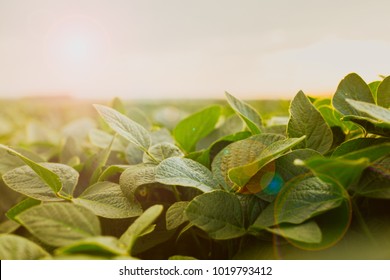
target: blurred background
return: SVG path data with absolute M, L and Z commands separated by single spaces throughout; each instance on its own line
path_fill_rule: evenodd
M 13 98 L 30 96 L 60 96 L 93 99 L 111 99 L 116 96 L 126 99 L 143 99 L 224 98 L 224 92 L 228 91 L 241 99 L 260 99 L 291 98 L 300 90 L 312 95 L 333 94 L 340 80 L 350 72 L 355 72 L 368 82 L 378 79 L 379 75 L 388 75 L 390 62 L 390 22 L 388 16 L 390 2 L 385 0 L 364 1 L 360 0 L 331 1 L 287 0 L 246 0 L 242 1 L 222 0 L 205 1 L 159 0 L 59 0 L 55 1 L 39 0 L 30 1 L 16 0 L 0 0 L 0 98 Z

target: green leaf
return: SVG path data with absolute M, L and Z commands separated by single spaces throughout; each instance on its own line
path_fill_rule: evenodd
M 261 192 L 256 194 L 259 197 L 271 203 L 287 181 L 307 173 L 310 171 L 303 166 L 297 166 L 293 163 L 296 159 L 305 160 L 320 155 L 318 152 L 310 149 L 298 149 L 292 151 L 285 154 L 276 159 L 271 169 L 269 170 L 264 170 L 263 177 L 270 176 L 271 178 L 265 188 L 263 187 Z M 255 180 L 258 175 L 257 173 L 249 182 L 246 187 L 249 188 L 256 188 L 250 186 L 253 184 L 259 185 L 259 181 L 261 184 L 263 179 Z
M 388 142 L 389 140 L 385 138 L 357 138 L 345 142 L 340 145 L 332 154 L 332 157 L 338 157 L 346 155 L 346 154 L 358 152 L 358 150 L 360 150 Z M 351 159 L 356 159 L 362 156 L 360 154 L 358 157 L 350 158 Z
M 128 118 L 128 117 L 109 107 L 95 104 L 94 106 L 104 120 L 110 127 L 112 129 L 120 135 L 129 141 L 134 144 L 140 149 L 144 151 L 148 149 L 150 145 L 151 141 L 149 133 L 144 127 Z
M 291 114 L 287 130 L 289 137 L 301 137 L 305 135 L 306 139 L 296 148 L 302 148 L 304 147 L 313 149 L 323 154 L 327 152 L 331 147 L 333 139 L 332 132 L 327 123 L 302 91 L 300 91 L 293 99 L 290 106 L 290 114 Z
M 357 101 L 349 99 L 345 100 L 354 108 L 362 114 L 364 113 L 368 115 L 378 121 L 390 124 L 390 110 L 377 105 L 365 102 Z
M 236 98 L 232 95 L 225 91 L 225 95 L 229 104 L 232 108 L 242 119 L 245 122 L 252 134 L 257 134 L 261 133 L 262 122 L 261 118 L 254 108 L 252 107 L 248 104 Z
M 34 198 L 26 198 L 11 208 L 6 212 L 6 216 L 10 219 L 16 221 L 15 216 L 16 216 L 22 212 L 32 207 L 40 204 L 41 202 L 41 201 L 33 199 Z
M 154 183 L 156 182 L 155 178 L 156 166 L 152 165 L 138 164 L 140 165 L 135 165 L 128 168 L 121 174 L 120 179 L 120 186 L 122 191 L 129 201 L 134 204 L 139 204 L 135 197 L 135 195 L 137 188 L 143 185 Z
M 180 147 L 188 153 L 194 151 L 198 141 L 212 132 L 219 119 L 221 112 L 221 107 L 216 105 L 217 106 L 211 106 L 189 116 L 178 123 L 173 131 L 173 135 Z
M 346 99 L 351 99 L 370 103 L 374 104 L 375 102 L 373 96 L 369 87 L 364 81 L 361 77 L 354 73 L 351 73 L 344 78 L 340 83 L 333 97 L 332 102 L 333 106 L 341 113 L 344 115 L 348 115 L 365 116 L 365 115 L 360 113 L 347 102 Z
M 77 198 L 72 200 L 74 203 L 83 206 L 88 209 L 96 215 L 107 218 L 116 219 L 132 217 L 139 216 L 142 212 L 142 208 L 137 204 L 131 203 L 124 195 L 119 184 L 109 182 L 99 182 L 89 187 Z
M 273 143 L 286 138 L 282 135 L 261 133 L 263 134 L 255 135 L 246 139 L 235 142 L 227 146 L 219 152 L 212 163 L 212 170 L 214 177 L 223 188 L 229 191 L 234 188 L 234 184 L 230 180 L 228 176 L 229 170 L 235 167 L 242 166 L 250 163 L 256 160 L 257 156 L 267 147 Z
M 47 252 L 41 247 L 35 243 L 25 238 L 16 235 L 8 234 L 0 234 L 0 260 L 35 260 L 48 257 L 51 255 Z
M 4 149 L 14 156 L 16 156 L 23 161 L 38 175 L 40 179 L 44 181 L 52 190 L 56 194 L 60 192 L 63 186 L 60 178 L 56 173 L 51 170 L 50 170 L 43 165 L 35 162 L 26 157 L 20 153 L 8 147 L 1 144 L 0 143 L 0 148 Z
M 68 255 L 86 254 L 90 255 L 117 256 L 122 256 L 127 255 L 127 251 L 117 238 L 110 236 L 95 236 L 91 237 L 88 237 L 84 239 L 80 240 L 58 249 L 54 252 L 58 255 L 63 255 L 70 254 Z
M 284 186 L 274 202 L 269 205 L 260 215 L 252 227 L 256 229 L 263 229 L 283 223 L 299 224 L 313 217 L 337 207 L 349 196 L 342 187 L 335 184 L 330 184 L 323 181 L 316 177 L 301 176 L 291 180 Z
M 98 218 L 89 210 L 83 207 L 69 203 L 46 203 L 41 205 L 30 208 L 15 217 L 30 232 L 37 238 L 46 244 L 57 247 L 69 245 L 75 241 L 81 239 L 88 237 L 100 235 L 100 224 Z
M 390 76 L 387 76 L 380 84 L 378 87 L 377 92 L 377 105 L 381 106 L 385 108 L 389 108 L 390 106 Z
M 176 228 L 188 220 L 187 216 L 185 214 L 185 210 L 187 207 L 189 203 L 188 201 L 180 201 L 171 205 L 168 209 L 166 213 L 166 226 L 167 230 L 171 230 Z
M 214 190 L 218 188 L 218 183 L 214 179 L 212 173 L 205 167 L 199 163 L 190 159 L 174 157 L 173 158 L 169 158 L 163 161 L 157 166 L 156 171 L 156 181 L 168 185 L 177 185 L 196 188 L 204 192 L 209 192 Z
M 55 193 L 39 175 L 27 165 L 12 170 L 3 175 L 3 179 L 7 186 L 16 191 L 32 198 L 44 201 L 60 201 L 66 198 L 72 197 L 73 192 L 77 183 L 79 174 L 72 168 L 66 165 L 55 163 L 41 163 L 40 166 L 55 175 L 60 180 L 62 187 L 61 193 Z
M 101 173 L 98 179 L 99 182 L 104 181 L 109 181 L 110 177 L 114 176 L 114 175 L 122 173 L 125 169 L 129 167 L 129 165 L 111 165 L 108 167 L 103 171 Z
M 120 238 L 120 242 L 122 242 L 126 247 L 128 252 L 130 252 L 136 240 L 141 236 L 150 232 L 150 228 L 155 220 L 159 217 L 163 210 L 163 205 L 154 205 L 149 208 L 139 217 L 134 221 L 126 231 Z
M 366 158 L 355 159 L 335 158 L 316 157 L 305 161 L 298 161 L 297 164 L 302 165 L 310 169 L 315 175 L 321 179 L 326 182 L 332 183 L 333 180 L 337 182 L 346 189 L 358 181 L 364 169 L 370 165 L 370 161 Z
M 150 155 L 144 154 L 143 161 L 146 164 L 156 164 L 155 160 L 157 160 L 157 163 L 162 162 L 165 159 L 172 157 L 180 157 L 184 155 L 178 147 L 173 144 L 169 143 L 160 143 L 150 147 L 148 151 Z M 153 160 L 152 160 L 150 156 L 152 156 Z
M 219 240 L 231 239 L 242 236 L 247 233 L 244 225 L 243 216 L 240 203 L 238 199 L 234 194 L 223 191 L 215 191 L 213 192 L 203 194 L 196 197 L 191 201 L 186 210 L 186 214 L 191 223 L 208 233 L 211 238 Z
M 93 145 L 103 149 L 110 145 L 113 140 L 113 135 L 110 134 L 102 130 L 96 129 L 92 129 L 89 133 L 89 139 L 90 141 Z M 117 138 L 116 137 L 114 141 L 112 144 L 111 150 L 114 151 L 123 152 L 125 149 L 125 145 Z
M 289 138 L 284 140 L 280 140 L 272 144 L 267 147 L 258 155 L 254 161 L 248 164 L 230 169 L 228 172 L 229 179 L 235 184 L 240 187 L 244 187 L 256 173 L 268 163 L 273 160 L 274 160 L 283 153 L 290 149 L 304 140 L 307 136 L 303 136 L 299 138 Z
M 368 84 L 368 85 L 374 98 L 374 100 L 377 100 L 377 91 L 379 86 L 381 82 L 382 81 L 375 81 Z
M 322 239 L 322 234 L 321 230 L 316 222 L 312 220 L 297 225 L 291 224 L 283 224 L 273 228 L 267 228 L 266 231 L 282 236 L 287 239 L 293 240 L 306 243 L 320 243 Z
M 345 116 L 341 119 L 344 121 L 351 121 L 359 125 L 360 126 L 369 133 L 385 136 L 386 137 L 390 137 L 390 123 L 379 121 L 376 120 L 370 117 L 350 116 Z
M 390 142 L 385 142 L 377 145 L 373 145 L 363 149 L 361 149 L 354 151 L 349 152 L 351 153 L 344 154 L 341 158 L 346 159 L 352 160 L 356 160 L 362 158 L 366 158 L 372 162 L 377 160 L 378 159 L 387 155 L 390 154 Z
M 376 161 L 368 168 L 364 171 L 359 182 L 351 189 L 360 196 L 381 199 L 390 199 L 390 185 L 389 181 L 390 169 L 390 156 L 386 156 Z
M 21 159 L 10 153 L 6 150 L 2 149 L 0 144 L 0 175 L 1 175 L 12 169 L 25 165 L 25 162 Z M 28 158 L 35 162 L 44 162 L 45 160 L 41 157 L 30 151 L 24 149 L 18 148 L 14 148 L 14 150 L 18 152 L 27 158 Z

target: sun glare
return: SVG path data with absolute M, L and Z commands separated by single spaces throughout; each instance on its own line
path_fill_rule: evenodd
M 58 74 L 71 77 L 82 72 L 94 73 L 99 65 L 100 65 L 109 57 L 110 42 L 109 37 L 105 29 L 91 18 L 83 16 L 69 16 L 61 19 L 52 26 L 47 34 L 45 43 L 47 58 L 47 62 L 50 68 Z

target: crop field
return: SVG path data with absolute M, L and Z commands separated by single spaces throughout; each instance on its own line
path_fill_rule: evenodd
M 390 76 L 367 84 L 359 75 L 352 73 L 341 80 L 335 92 L 328 98 L 316 98 L 299 91 L 292 100 L 261 100 L 243 101 L 232 93 L 225 93 L 226 100 L 131 101 L 116 99 L 108 101 L 73 100 L 65 98 L 0 100 L 0 259 L 383 259 L 390 259 Z

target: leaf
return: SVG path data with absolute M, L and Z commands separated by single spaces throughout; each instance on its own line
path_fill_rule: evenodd
M 28 166 L 19 167 L 12 170 L 3 175 L 3 179 L 7 186 L 13 190 L 35 199 L 45 201 L 60 201 L 66 198 L 72 197 L 73 192 L 77 183 L 79 174 L 72 168 L 66 165 L 55 163 L 43 163 L 39 166 L 49 171 L 57 177 L 58 177 L 63 187 L 60 193 L 55 193 L 52 188 L 49 187 L 47 183 Z
M 191 201 L 186 210 L 186 214 L 191 223 L 208 233 L 211 238 L 219 240 L 231 239 L 242 236 L 247 233 L 243 223 L 243 216 L 240 203 L 238 199 L 234 194 L 223 191 L 215 191 L 213 192 L 203 194 L 196 197 Z
M 377 91 L 379 86 L 381 82 L 382 81 L 375 81 L 368 84 L 368 85 L 374 98 L 374 100 L 377 100 Z
M 89 210 L 83 207 L 69 203 L 46 203 L 41 205 L 30 208 L 15 217 L 23 226 L 37 238 L 46 244 L 57 247 L 69 245 L 75 241 L 81 239 L 88 237 L 100 235 L 100 224 L 98 218 Z
M 41 247 L 35 243 L 23 237 L 11 234 L 0 234 L 0 260 L 35 260 L 48 257 L 51 255 L 47 252 Z
M 287 153 L 283 155 L 276 159 L 273 165 L 273 169 L 264 172 L 263 176 L 266 177 L 268 176 L 271 177 L 267 185 L 263 188 L 261 192 L 256 194 L 259 197 L 269 202 L 273 201 L 284 185 L 284 184 L 292 179 L 307 173 L 310 171 L 306 167 L 302 166 L 297 166 L 293 163 L 296 159 L 305 160 L 320 155 L 318 152 L 310 149 L 298 149 Z M 246 187 L 249 188 L 255 188 L 249 185 L 259 184 L 259 180 L 256 181 L 257 173 L 249 182 Z M 260 172 L 263 171 L 264 167 Z
M 385 108 L 389 108 L 390 106 L 390 76 L 387 76 L 380 84 L 378 87 L 377 92 L 377 105 L 381 106 Z
M 115 175 L 118 174 L 122 173 L 125 169 L 129 167 L 129 165 L 111 165 L 105 169 L 100 175 L 98 179 L 99 182 L 104 181 L 109 181 L 110 178 Z
M 363 114 L 364 113 L 373 118 L 377 121 L 387 123 L 390 125 L 390 110 L 370 103 L 352 100 L 350 99 L 346 99 L 347 102 L 354 108 L 358 111 Z
M 363 128 L 363 129 L 369 133 L 380 135 L 387 137 L 390 137 L 390 124 L 375 120 L 370 117 L 350 116 L 345 116 L 341 119 L 344 121 L 351 121 L 357 124 Z
M 81 254 L 95 255 L 112 256 L 122 256 L 127 255 L 126 249 L 124 248 L 123 244 L 121 244 L 117 238 L 110 236 L 95 236 L 91 237 L 88 237 L 84 239 L 75 241 L 75 242 L 63 247 L 57 249 L 55 252 L 58 255 L 68 254 L 72 255 Z
M 150 232 L 150 228 L 152 224 L 160 215 L 162 213 L 163 207 L 162 205 L 154 205 L 149 208 L 139 217 L 133 222 L 123 235 L 119 239 L 126 247 L 128 252 L 130 252 L 137 238 L 145 234 Z
M 2 149 L 0 145 L 0 175 L 1 175 L 12 169 L 25 165 L 25 162 L 21 159 L 10 153 L 6 150 Z M 14 148 L 15 152 L 16 151 L 35 162 L 44 162 L 43 158 L 30 151 L 24 149 L 18 148 Z
M 195 150 L 196 144 L 199 140 L 206 136 L 211 132 L 212 132 L 219 119 L 221 112 L 221 106 L 211 106 L 189 116 L 178 123 L 173 131 L 173 135 L 177 142 L 183 150 L 187 152 L 191 152 Z
M 96 129 L 95 128 L 89 131 L 89 139 L 90 141 L 93 145 L 103 149 L 110 145 L 113 140 L 113 135 L 110 134 L 102 130 Z M 114 151 L 123 152 L 125 149 L 125 145 L 117 138 L 116 137 L 114 141 L 112 144 L 111 150 Z
M 40 204 L 41 202 L 41 201 L 33 199 L 34 198 L 26 198 L 8 210 L 6 213 L 7 218 L 16 221 L 15 216 L 16 216 L 22 212 L 32 207 Z
M 385 138 L 355 138 L 357 139 L 352 139 L 343 143 L 338 147 L 336 149 L 332 154 L 332 157 L 338 157 L 343 156 L 349 153 L 354 153 L 360 150 L 388 142 L 389 141 Z M 361 157 L 360 154 L 359 157 Z
M 188 201 L 180 201 L 171 205 L 168 209 L 166 213 L 166 226 L 167 230 L 171 230 L 176 228 L 188 220 L 187 216 L 185 214 L 185 210 L 189 203 Z
M 370 103 L 374 104 L 375 102 L 373 96 L 369 87 L 360 76 L 355 73 L 351 73 L 344 78 L 340 83 L 333 97 L 332 102 L 333 106 L 341 113 L 344 115 L 348 115 L 365 116 L 365 115 L 360 113 L 349 104 L 345 99 L 351 99 Z
M 128 118 L 128 117 L 109 107 L 95 104 L 94 106 L 100 115 L 104 120 L 110 127 L 112 129 L 120 135 L 129 141 L 134 144 L 140 149 L 144 151 L 148 149 L 150 145 L 151 141 L 149 133 L 144 127 Z
M 58 193 L 61 191 L 62 187 L 62 183 L 60 177 L 55 173 L 51 170 L 47 169 L 46 167 L 31 160 L 20 153 L 8 147 L 1 144 L 0 143 L 0 148 L 4 149 L 10 153 L 11 154 L 18 157 L 20 159 L 34 171 L 39 177 L 42 180 L 52 189 L 54 193 Z
M 237 141 L 227 146 L 219 152 L 212 163 L 212 170 L 214 177 L 218 182 L 224 189 L 229 191 L 233 189 L 234 185 L 228 177 L 229 170 L 235 167 L 242 166 L 254 161 L 261 152 L 268 146 L 275 142 L 286 138 L 282 135 L 261 133 L 263 134 L 255 135 L 243 140 Z
M 229 104 L 232 108 L 240 117 L 245 122 L 252 134 L 260 134 L 261 132 L 262 122 L 261 118 L 254 108 L 251 107 L 251 106 L 244 102 L 236 98 L 232 95 L 225 91 L 225 95 Z
M 288 136 L 298 138 L 306 135 L 306 138 L 301 145 L 297 146 L 297 148 L 302 148 L 304 147 L 313 149 L 323 154 L 327 152 L 331 147 L 333 139 L 332 132 L 330 128 L 322 116 L 316 109 L 301 90 L 293 99 L 290 106 L 290 114 L 291 114 L 287 129 Z
M 144 154 L 143 158 L 143 162 L 146 164 L 156 164 L 155 160 L 157 160 L 157 163 L 161 162 L 165 159 L 172 157 L 180 157 L 184 155 L 178 147 L 173 144 L 169 143 L 160 143 L 150 147 L 148 151 L 150 155 L 149 157 L 148 155 Z M 154 160 L 152 160 L 150 156 L 151 156 Z
M 368 168 L 364 171 L 361 177 L 359 182 L 351 189 L 360 196 L 381 199 L 390 199 L 390 183 L 389 179 L 390 175 L 390 157 L 388 155 L 376 161 Z
M 293 240 L 306 243 L 320 243 L 322 239 L 322 234 L 321 230 L 316 222 L 312 220 L 297 225 L 291 224 L 283 224 L 273 228 L 267 228 L 266 231 L 282 236 L 287 239 Z
M 139 204 L 135 197 L 135 195 L 137 188 L 143 185 L 154 183 L 156 182 L 155 178 L 156 166 L 152 165 L 138 164 L 140 165 L 135 165 L 128 168 L 121 174 L 120 179 L 120 186 L 122 191 L 127 198 L 130 202 L 135 204 Z
M 311 170 L 314 174 L 325 182 L 331 183 L 335 180 L 337 182 L 346 189 L 358 181 L 364 169 L 370 165 L 370 161 L 366 158 L 355 159 L 335 158 L 316 157 L 305 161 L 300 161 L 296 162 L 296 164 L 305 166 Z
M 346 192 L 342 187 L 335 184 L 329 184 L 316 177 L 301 176 L 289 181 L 283 188 L 275 201 L 268 206 L 259 216 L 252 227 L 256 229 L 263 229 L 283 223 L 299 224 L 317 215 L 335 208 L 339 206 L 348 196 Z
M 390 154 L 390 142 L 385 142 L 380 144 L 371 146 L 363 149 L 355 150 L 357 151 L 352 151 L 349 153 L 343 155 L 340 157 L 344 159 L 355 160 L 363 158 L 366 158 L 372 162 L 377 160 L 378 159 L 387 155 Z
M 99 182 L 89 187 L 77 198 L 72 200 L 74 203 L 83 206 L 88 209 L 96 215 L 107 218 L 116 219 L 132 217 L 139 216 L 142 212 L 142 208 L 137 204 L 131 203 L 124 195 L 121 189 L 119 184 L 109 182 Z
M 240 187 L 244 187 L 257 172 L 268 163 L 273 160 L 274 160 L 281 154 L 298 144 L 306 138 L 306 136 L 303 136 L 299 138 L 289 138 L 284 140 L 280 140 L 266 147 L 254 161 L 248 164 L 230 169 L 228 172 L 229 179 L 235 184 Z
M 214 190 L 218 188 L 218 183 L 214 179 L 212 173 L 205 167 L 199 163 L 190 159 L 174 157 L 173 158 L 169 158 L 163 161 L 157 166 L 156 171 L 156 181 L 168 185 L 177 185 L 196 188 L 204 192 L 209 192 Z

